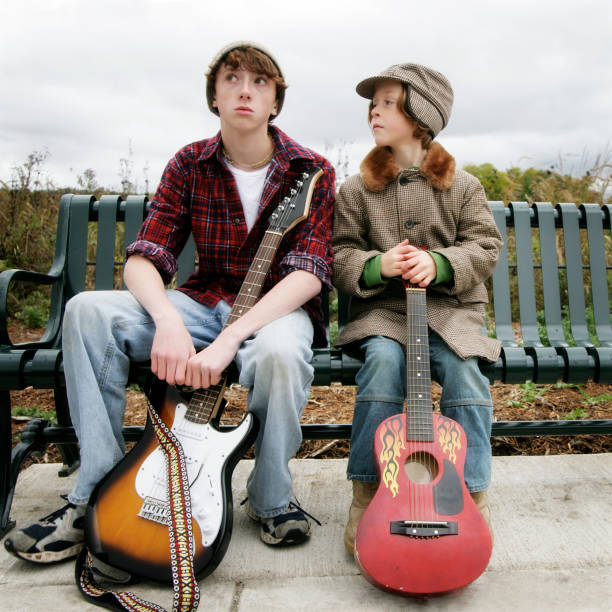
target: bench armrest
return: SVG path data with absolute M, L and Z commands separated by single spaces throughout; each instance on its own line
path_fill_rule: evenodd
M 0 346 L 6 346 L 10 347 L 17 346 L 24 348 L 31 347 L 38 347 L 42 348 L 51 346 L 58 333 L 61 321 L 60 312 L 53 312 L 53 299 L 51 303 L 52 309 L 42 338 L 38 341 L 13 345 L 8 334 L 8 298 L 10 285 L 15 281 L 29 282 L 41 285 L 53 285 L 61 281 L 63 275 L 60 273 L 56 274 L 52 273 L 48 274 L 31 271 L 15 269 L 11 269 L 0 272 Z

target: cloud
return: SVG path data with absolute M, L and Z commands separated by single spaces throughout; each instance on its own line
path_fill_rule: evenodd
M 612 132 L 612 81 L 609 77 L 609 36 L 612 14 L 605 0 L 570 3 L 519 0 L 504 3 L 473 0 L 427 3 L 380 1 L 376 3 L 356 1 L 281 3 L 274 1 L 215 3 L 196 1 L 144 0 L 125 2 L 86 3 L 69 0 L 38 2 L 23 0 L 3 7 L 5 26 L 0 44 L 0 72 L 4 91 L 0 104 L 0 178 L 7 180 L 12 166 L 22 162 L 31 151 L 49 148 L 48 172 L 61 184 L 74 184 L 74 176 L 89 167 L 96 169 L 100 184 L 119 186 L 119 158 L 126 157 L 131 143 L 135 171 L 143 178 L 142 168 L 148 164 L 150 183 L 156 183 L 167 160 L 181 145 L 216 133 L 219 121 L 207 111 L 204 101 L 204 73 L 213 54 L 231 39 L 255 39 L 265 44 L 278 58 L 290 85 L 286 105 L 276 124 L 307 146 L 332 152 L 347 143 L 352 172 L 372 143 L 365 119 L 367 102 L 355 95 L 356 82 L 400 61 L 418 61 L 443 71 L 453 83 L 456 101 L 449 127 L 439 137 L 461 163 L 490 161 L 502 168 L 517 164 L 545 165 L 561 156 L 593 155 L 606 147 Z

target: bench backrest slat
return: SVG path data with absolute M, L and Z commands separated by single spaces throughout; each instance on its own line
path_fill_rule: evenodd
M 604 237 L 604 225 L 605 215 L 603 210 L 596 204 L 582 204 L 581 209 L 586 219 L 587 233 L 589 249 L 589 260 L 591 280 L 591 292 L 595 327 L 598 340 L 605 346 L 612 346 L 612 329 L 610 321 L 610 314 Z
M 177 278 L 177 285 L 179 286 L 187 280 L 189 276 L 193 273 L 195 269 L 196 251 L 195 242 L 192 234 L 191 233 L 182 251 L 177 260 L 178 265 Z
M 69 235 L 67 265 L 68 278 L 67 279 L 66 300 L 85 289 L 85 285 L 88 239 L 88 225 L 90 209 L 94 202 L 93 196 L 75 195 L 70 202 L 71 210 L 69 228 Z
M 125 219 L 124 225 L 125 229 L 124 236 L 124 250 L 135 240 L 146 214 L 147 197 L 129 196 L 125 203 L 124 215 Z
M 120 196 L 102 196 L 99 203 L 98 213 L 97 236 L 97 246 L 95 264 L 95 290 L 110 290 L 114 288 L 115 262 L 115 239 L 117 216 L 120 200 Z
M 560 203 L 558 207 L 564 232 L 564 245 L 567 280 L 567 285 L 571 331 L 574 342 L 579 346 L 593 346 L 589 336 L 586 319 L 585 289 L 581 248 L 579 221 L 580 211 L 573 203 Z
M 127 248 L 136 238 L 141 225 L 146 215 L 146 208 L 148 200 L 147 196 L 128 196 L 124 204 L 124 232 L 123 255 Z M 126 288 L 122 278 L 122 289 Z
M 535 285 L 535 276 L 531 227 L 531 210 L 526 202 L 511 202 L 509 206 L 512 212 L 514 222 L 516 247 L 520 321 L 521 333 L 523 341 L 526 346 L 542 346 L 537 325 L 537 315 Z
M 538 226 L 540 246 L 540 254 L 542 269 L 542 284 L 546 333 L 551 346 L 568 346 L 562 326 L 561 297 L 559 279 L 559 264 L 557 256 L 557 234 L 555 224 L 556 213 L 551 203 L 539 202 L 534 204 Z
M 504 346 L 516 346 L 513 333 L 508 262 L 507 231 L 507 218 L 510 211 L 505 207 L 503 202 L 490 202 L 491 209 L 496 223 L 503 239 L 503 243 L 498 262 L 492 277 L 494 315 L 496 336 Z

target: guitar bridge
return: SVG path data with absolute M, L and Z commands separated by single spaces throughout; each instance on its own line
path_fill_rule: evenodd
M 458 534 L 458 523 L 455 521 L 390 521 L 390 533 L 394 534 L 420 538 L 425 538 L 438 537 Z
M 146 496 L 138 514 L 142 518 L 164 525 L 169 526 L 170 522 L 169 502 Z

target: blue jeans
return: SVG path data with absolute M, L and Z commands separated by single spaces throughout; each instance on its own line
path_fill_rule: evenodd
M 81 446 L 81 467 L 69 499 L 74 504 L 86 503 L 95 485 L 124 455 L 125 447 L 121 431 L 125 408 L 125 394 L 130 360 L 142 361 L 149 360 L 155 329 L 152 319 L 128 291 L 92 292 L 81 292 L 68 302 L 63 323 L 63 352 L 67 391 L 71 415 Z M 312 323 L 304 310 L 299 309 L 266 325 L 241 345 L 235 359 L 240 371 L 239 383 L 248 388 L 248 408 L 258 418 L 260 429 L 255 444 L 256 462 L 247 484 L 247 492 L 254 511 L 261 517 L 277 516 L 287 508 L 292 494 L 292 478 L 287 464 L 301 444 L 300 417 L 307 400 L 313 375 L 311 342 L 313 337 Z M 209 345 L 220 333 L 230 312 L 230 306 L 221 300 L 214 308 L 200 304 L 179 291 L 168 289 L 168 296 L 181 315 L 197 350 Z
M 476 357 L 463 361 L 454 353 L 435 332 L 429 332 L 431 378 L 442 385 L 440 408 L 444 415 L 458 422 L 465 431 L 468 442 L 464 474 L 467 487 L 470 492 L 480 491 L 489 487 L 491 472 L 491 450 L 490 441 L 492 410 L 492 401 L 487 378 L 480 372 Z M 356 377 L 358 388 L 354 412 L 350 456 L 347 469 L 348 478 L 362 481 L 373 482 L 377 480 L 372 448 L 375 433 L 378 426 L 384 419 L 402 412 L 406 393 L 406 357 L 403 346 L 394 340 L 381 336 L 373 336 L 363 340 L 360 347 L 364 354 L 364 363 Z

